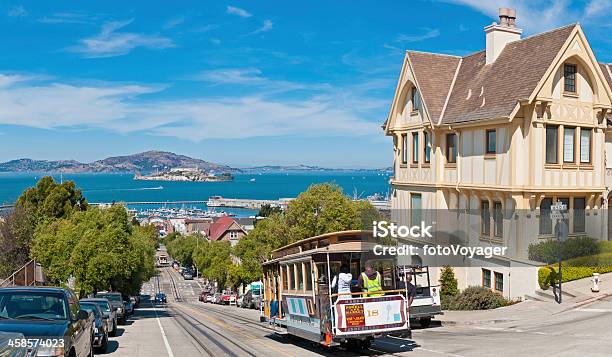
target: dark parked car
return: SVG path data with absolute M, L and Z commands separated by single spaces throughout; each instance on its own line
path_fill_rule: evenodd
M 158 303 L 167 303 L 166 293 L 157 293 L 155 298 L 155 302 Z
M 192 272 L 188 271 L 187 271 L 183 274 L 184 280 L 193 280 L 193 276 Z
M 120 324 L 126 324 L 127 316 L 124 304 L 123 303 L 122 294 L 118 292 L 100 292 L 95 295 L 96 298 L 105 298 L 109 300 L 112 306 L 116 311 L 117 319 Z
M 93 356 L 94 327 L 90 319 L 90 314 L 81 308 L 78 300 L 73 292 L 62 288 L 40 287 L 12 287 L 8 288 L 0 288 L 0 331 L 20 333 L 24 335 L 26 339 L 35 338 L 39 340 L 37 356 L 72 356 L 76 357 Z
M 113 337 L 116 336 L 117 328 L 117 317 L 116 312 L 113 308 L 109 300 L 105 298 L 90 298 L 86 299 L 82 299 L 81 302 L 84 303 L 94 303 L 98 305 L 102 311 L 104 315 L 104 319 L 103 320 L 106 326 L 109 336 Z
M 125 309 L 127 315 L 129 316 L 133 315 L 134 311 L 134 306 L 132 301 L 128 299 L 129 300 L 124 300 L 123 302 Z
M 93 314 L 94 324 L 94 340 L 93 344 L 97 352 L 103 353 L 107 353 L 108 343 L 108 332 L 104 314 L 99 305 L 95 303 L 91 302 L 85 302 L 81 300 L 80 303 L 81 308 L 90 312 Z

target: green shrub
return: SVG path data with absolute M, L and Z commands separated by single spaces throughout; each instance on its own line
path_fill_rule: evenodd
M 589 256 L 575 258 L 562 262 L 562 283 L 589 277 L 594 273 L 605 273 L 612 272 L 612 252 L 608 252 Z M 546 289 L 558 280 L 558 265 L 553 265 L 542 267 L 538 271 L 538 281 L 541 288 Z
M 548 264 L 550 264 L 557 261 L 559 256 L 559 250 L 563 260 L 594 255 L 604 251 L 602 249 L 609 249 L 612 253 L 612 245 L 603 244 L 587 236 L 582 236 L 580 237 L 570 238 L 560 244 L 556 239 L 550 239 L 542 242 L 530 244 L 528 248 L 528 255 L 530 260 L 541 262 Z
M 454 298 L 451 304 L 453 309 L 460 310 L 482 310 L 493 309 L 509 305 L 511 303 L 500 294 L 483 287 L 472 286 L 467 288 L 464 290 Z
M 538 282 L 541 289 L 545 290 L 549 288 L 555 281 L 556 277 L 556 270 L 549 266 L 547 266 L 539 268 L 538 273 Z
M 441 297 L 448 296 L 456 296 L 458 292 L 458 285 L 457 280 L 455 277 L 454 271 L 451 267 L 447 265 L 442 268 L 439 281 L 440 285 L 440 290 Z

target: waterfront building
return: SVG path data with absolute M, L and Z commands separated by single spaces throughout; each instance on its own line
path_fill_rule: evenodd
M 450 232 L 445 239 L 456 239 L 472 246 L 509 246 L 508 255 L 484 262 L 477 259 L 452 261 L 461 288 L 476 285 L 488 287 L 510 298 L 522 298 L 538 289 L 537 263 L 529 259 L 528 245 L 554 238 L 553 222 L 550 217 L 551 206 L 560 201 L 569 208 L 569 237 L 585 236 L 608 240 L 606 208 L 611 185 L 612 153 L 612 132 L 608 129 L 612 111 L 612 65 L 598 62 L 580 25 L 574 24 L 524 38 L 517 24 L 514 9 L 500 9 L 500 21 L 484 28 L 483 40 L 486 49 L 464 56 L 459 56 L 411 51 L 406 52 L 390 111 L 384 126 L 384 133 L 393 138 L 394 176 L 390 179 L 392 219 L 404 224 L 417 224 L 429 215 L 439 231 Z M 407 263 L 436 264 L 425 257 L 406 257 Z M 411 240 L 424 245 L 424 240 Z

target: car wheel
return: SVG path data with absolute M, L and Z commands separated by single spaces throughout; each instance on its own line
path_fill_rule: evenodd
M 94 336 L 92 333 L 90 340 L 89 352 L 87 356 L 88 357 L 94 357 L 94 349 L 93 345 L 94 341 Z
M 113 323 L 113 328 L 111 332 L 110 331 L 110 336 L 115 337 L 117 334 L 117 325 L 116 321 L 114 322 Z
M 431 317 L 420 318 L 419 322 L 421 326 L 421 327 L 426 328 L 430 326 L 431 322 Z
M 105 334 L 103 338 L 102 344 L 101 345 L 97 350 L 97 352 L 101 353 L 105 353 L 107 352 L 108 344 L 108 335 Z

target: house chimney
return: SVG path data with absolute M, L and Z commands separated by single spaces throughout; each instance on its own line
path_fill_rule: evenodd
M 499 16 L 500 24 L 494 23 L 486 27 L 485 26 L 486 40 L 486 65 L 494 62 L 507 44 L 514 41 L 520 40 L 522 31 L 522 29 L 516 28 L 516 13 L 515 9 L 507 8 L 499 8 Z

